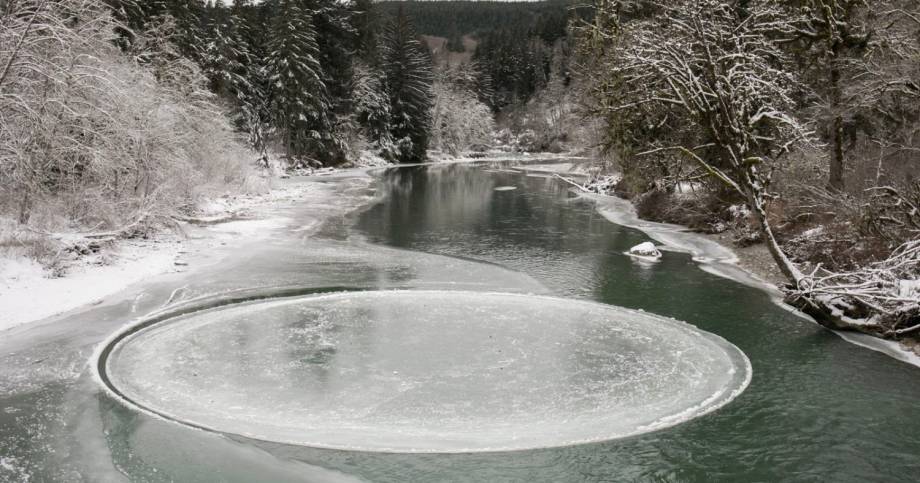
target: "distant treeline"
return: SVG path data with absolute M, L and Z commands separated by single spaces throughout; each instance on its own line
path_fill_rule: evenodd
M 504 29 L 511 29 L 525 33 L 534 33 L 542 37 L 545 42 L 552 42 L 565 35 L 569 11 L 575 4 L 572 0 L 550 0 L 540 2 L 445 1 L 400 2 L 388 1 L 378 3 L 377 8 L 381 13 L 393 14 L 402 6 L 413 21 L 419 33 L 447 37 L 470 34 L 481 35 Z
M 473 59 L 481 100 L 496 112 L 525 104 L 536 94 L 548 85 L 552 76 L 560 76 L 568 83 L 569 46 L 568 37 L 570 27 L 575 19 L 589 19 L 594 8 L 568 0 L 550 0 L 541 2 L 489 2 L 467 1 L 382 2 L 375 5 L 377 11 L 385 15 L 394 13 L 402 8 L 411 19 L 418 33 L 448 38 L 447 49 L 455 51 L 464 51 L 462 37 L 468 35 L 477 40 L 477 46 Z
M 369 142 L 379 154 L 393 161 L 419 161 L 427 148 L 431 80 L 430 63 L 405 15 L 380 15 L 370 0 L 342 2 L 335 0 L 237 0 L 227 3 L 197 0 L 107 0 L 117 20 L 125 26 L 118 41 L 123 50 L 133 54 L 154 32 L 175 47 L 179 55 L 199 66 L 213 92 L 230 108 L 236 127 L 248 134 L 251 145 L 264 154 L 269 147 L 284 154 L 290 165 L 311 164 L 334 165 L 353 158 L 356 145 Z

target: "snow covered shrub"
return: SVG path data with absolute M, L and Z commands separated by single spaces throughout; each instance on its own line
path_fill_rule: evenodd
M 168 18 L 164 20 L 163 29 L 147 32 L 156 41 L 139 41 L 132 57 L 124 54 L 115 47 L 115 24 L 102 0 L 25 0 L 10 5 L 16 11 L 0 18 L 0 65 L 6 66 L 0 78 L 0 211 L 11 214 L 21 223 L 37 222 L 50 228 L 132 231 L 152 222 L 169 219 L 179 207 L 194 202 L 197 195 L 216 186 L 241 185 L 246 161 L 251 157 L 238 141 L 225 115 L 216 107 L 197 66 L 178 55 L 168 43 Z M 32 220 L 34 214 L 43 215 L 41 220 Z
M 469 83 L 461 82 L 456 78 L 463 74 L 447 70 L 440 72 L 433 86 L 434 99 L 432 107 L 432 138 L 431 143 L 434 148 L 455 155 L 472 150 L 474 146 L 490 143 L 495 127 L 491 110 L 481 102 Z

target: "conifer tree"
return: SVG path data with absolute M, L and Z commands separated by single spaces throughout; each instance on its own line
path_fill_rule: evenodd
M 308 155 L 323 163 L 333 161 L 331 149 L 335 147 L 334 126 L 331 100 L 326 86 L 323 81 L 323 73 L 319 58 L 320 54 L 311 12 L 303 10 L 296 0 L 280 0 L 273 28 L 269 35 L 269 50 L 266 62 L 266 73 L 270 86 L 270 106 L 273 117 L 272 122 L 290 162 L 295 165 L 304 163 Z
M 136 36 L 145 29 L 146 19 L 146 15 L 142 6 L 138 2 L 138 0 L 106 0 L 107 5 L 109 6 L 116 24 L 115 32 L 117 35 L 115 42 L 118 47 L 124 51 L 128 51 L 135 42 Z
M 389 131 L 391 120 L 389 98 L 387 91 L 385 75 L 378 68 L 358 63 L 356 67 L 354 82 L 352 87 L 353 111 L 356 121 L 361 127 L 366 138 L 375 145 L 378 150 L 386 152 L 392 144 Z
M 380 59 L 377 58 L 378 36 L 379 27 L 378 22 L 379 14 L 375 11 L 372 0 L 356 0 L 353 8 L 354 12 L 352 23 L 355 27 L 356 33 L 355 45 L 358 58 L 368 64 L 375 63 Z
M 324 82 L 336 106 L 336 111 L 340 113 L 347 110 L 349 105 L 347 97 L 353 77 L 353 68 L 352 61 L 356 50 L 357 32 L 352 22 L 354 13 L 350 4 L 336 0 L 306 0 L 307 10 L 311 11 L 319 50 L 319 61 L 323 67 L 324 77 Z
M 390 133 L 395 144 L 393 152 L 388 154 L 392 160 L 400 162 L 418 162 L 425 159 L 430 133 L 432 95 L 431 90 L 433 79 L 430 59 L 419 41 L 405 12 L 401 9 L 386 30 L 382 48 L 382 56 L 389 96 L 391 120 Z
M 204 71 L 209 79 L 211 90 L 231 103 L 234 109 L 236 127 L 248 134 L 250 143 L 259 153 L 264 153 L 263 127 L 266 117 L 265 94 L 261 62 L 250 52 L 249 47 L 238 26 L 244 23 L 234 12 L 225 22 L 213 25 L 210 34 L 210 39 L 203 53 Z

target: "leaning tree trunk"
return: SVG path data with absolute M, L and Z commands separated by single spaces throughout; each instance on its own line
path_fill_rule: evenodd
M 810 316 L 823 326 L 833 330 L 863 330 L 863 328 L 855 327 L 849 324 L 830 307 L 810 297 L 800 296 L 804 285 L 810 285 L 805 276 L 798 268 L 785 254 L 776 239 L 767 215 L 762 195 L 758 189 L 749 184 L 748 195 L 748 203 L 759 224 L 764 241 L 771 255 L 784 277 L 788 280 L 786 302 Z
M 771 255 L 781 272 L 791 285 L 798 286 L 799 282 L 804 278 L 802 273 L 795 265 L 785 254 L 777 241 L 768 218 L 765 207 L 762 194 L 759 189 L 755 188 L 752 183 L 748 183 L 747 195 L 748 199 L 748 203 L 760 227 L 764 241 Z

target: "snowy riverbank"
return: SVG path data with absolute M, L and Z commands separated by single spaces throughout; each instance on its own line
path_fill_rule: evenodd
M 317 183 L 304 183 L 325 178 L 363 174 L 372 169 L 389 166 L 382 160 L 366 154 L 361 157 L 360 167 L 345 169 L 326 169 L 299 176 L 282 175 L 284 179 L 272 178 L 273 187 L 268 193 L 226 196 L 206 200 L 199 204 L 197 212 L 178 224 L 179 231 L 161 231 L 143 239 L 118 239 L 95 252 L 82 255 L 68 263 L 63 276 L 57 276 L 34 260 L 24 256 L 0 256 L 0 331 L 39 321 L 84 307 L 99 304 L 131 285 L 167 274 L 184 272 L 194 268 L 191 258 L 216 246 L 241 245 L 257 240 L 284 225 L 284 220 L 270 217 L 271 208 L 279 203 L 303 202 L 309 198 L 324 204 L 330 202 L 322 197 Z M 436 157 L 432 164 L 490 161 L 554 159 L 561 155 L 527 155 L 498 156 L 494 158 Z M 76 233 L 55 233 L 57 238 L 81 238 Z
M 103 248 L 99 252 L 82 256 L 70 264 L 64 276 L 54 277 L 38 263 L 26 257 L 0 258 L 0 331 L 46 319 L 87 306 L 99 304 L 131 285 L 159 276 L 192 270 L 203 263 L 209 263 L 206 255 L 217 247 L 228 248 L 265 238 L 274 230 L 284 226 L 285 219 L 272 216 L 271 209 L 281 204 L 300 203 L 314 198 L 317 202 L 325 202 L 320 184 L 305 182 L 325 176 L 364 173 L 366 167 L 341 171 L 325 171 L 306 177 L 302 176 L 276 181 L 276 186 L 267 193 L 262 194 L 227 196 L 203 202 L 195 216 L 178 224 L 179 230 L 158 232 L 146 239 L 123 239 Z
M 662 249 L 690 253 L 703 270 L 744 284 L 765 290 L 778 305 L 804 319 L 817 324 L 814 319 L 784 303 L 779 286 L 785 282 L 764 244 L 756 244 L 741 248 L 734 246 L 728 236 L 698 233 L 679 225 L 642 220 L 630 201 L 614 196 L 589 192 L 583 189 L 578 194 L 595 201 L 601 214 L 611 221 L 620 225 L 638 229 L 660 244 Z M 900 343 L 853 332 L 832 331 L 843 339 L 856 345 L 883 353 L 898 360 L 920 367 L 920 355 Z M 581 172 L 570 172 L 565 175 L 581 176 Z

